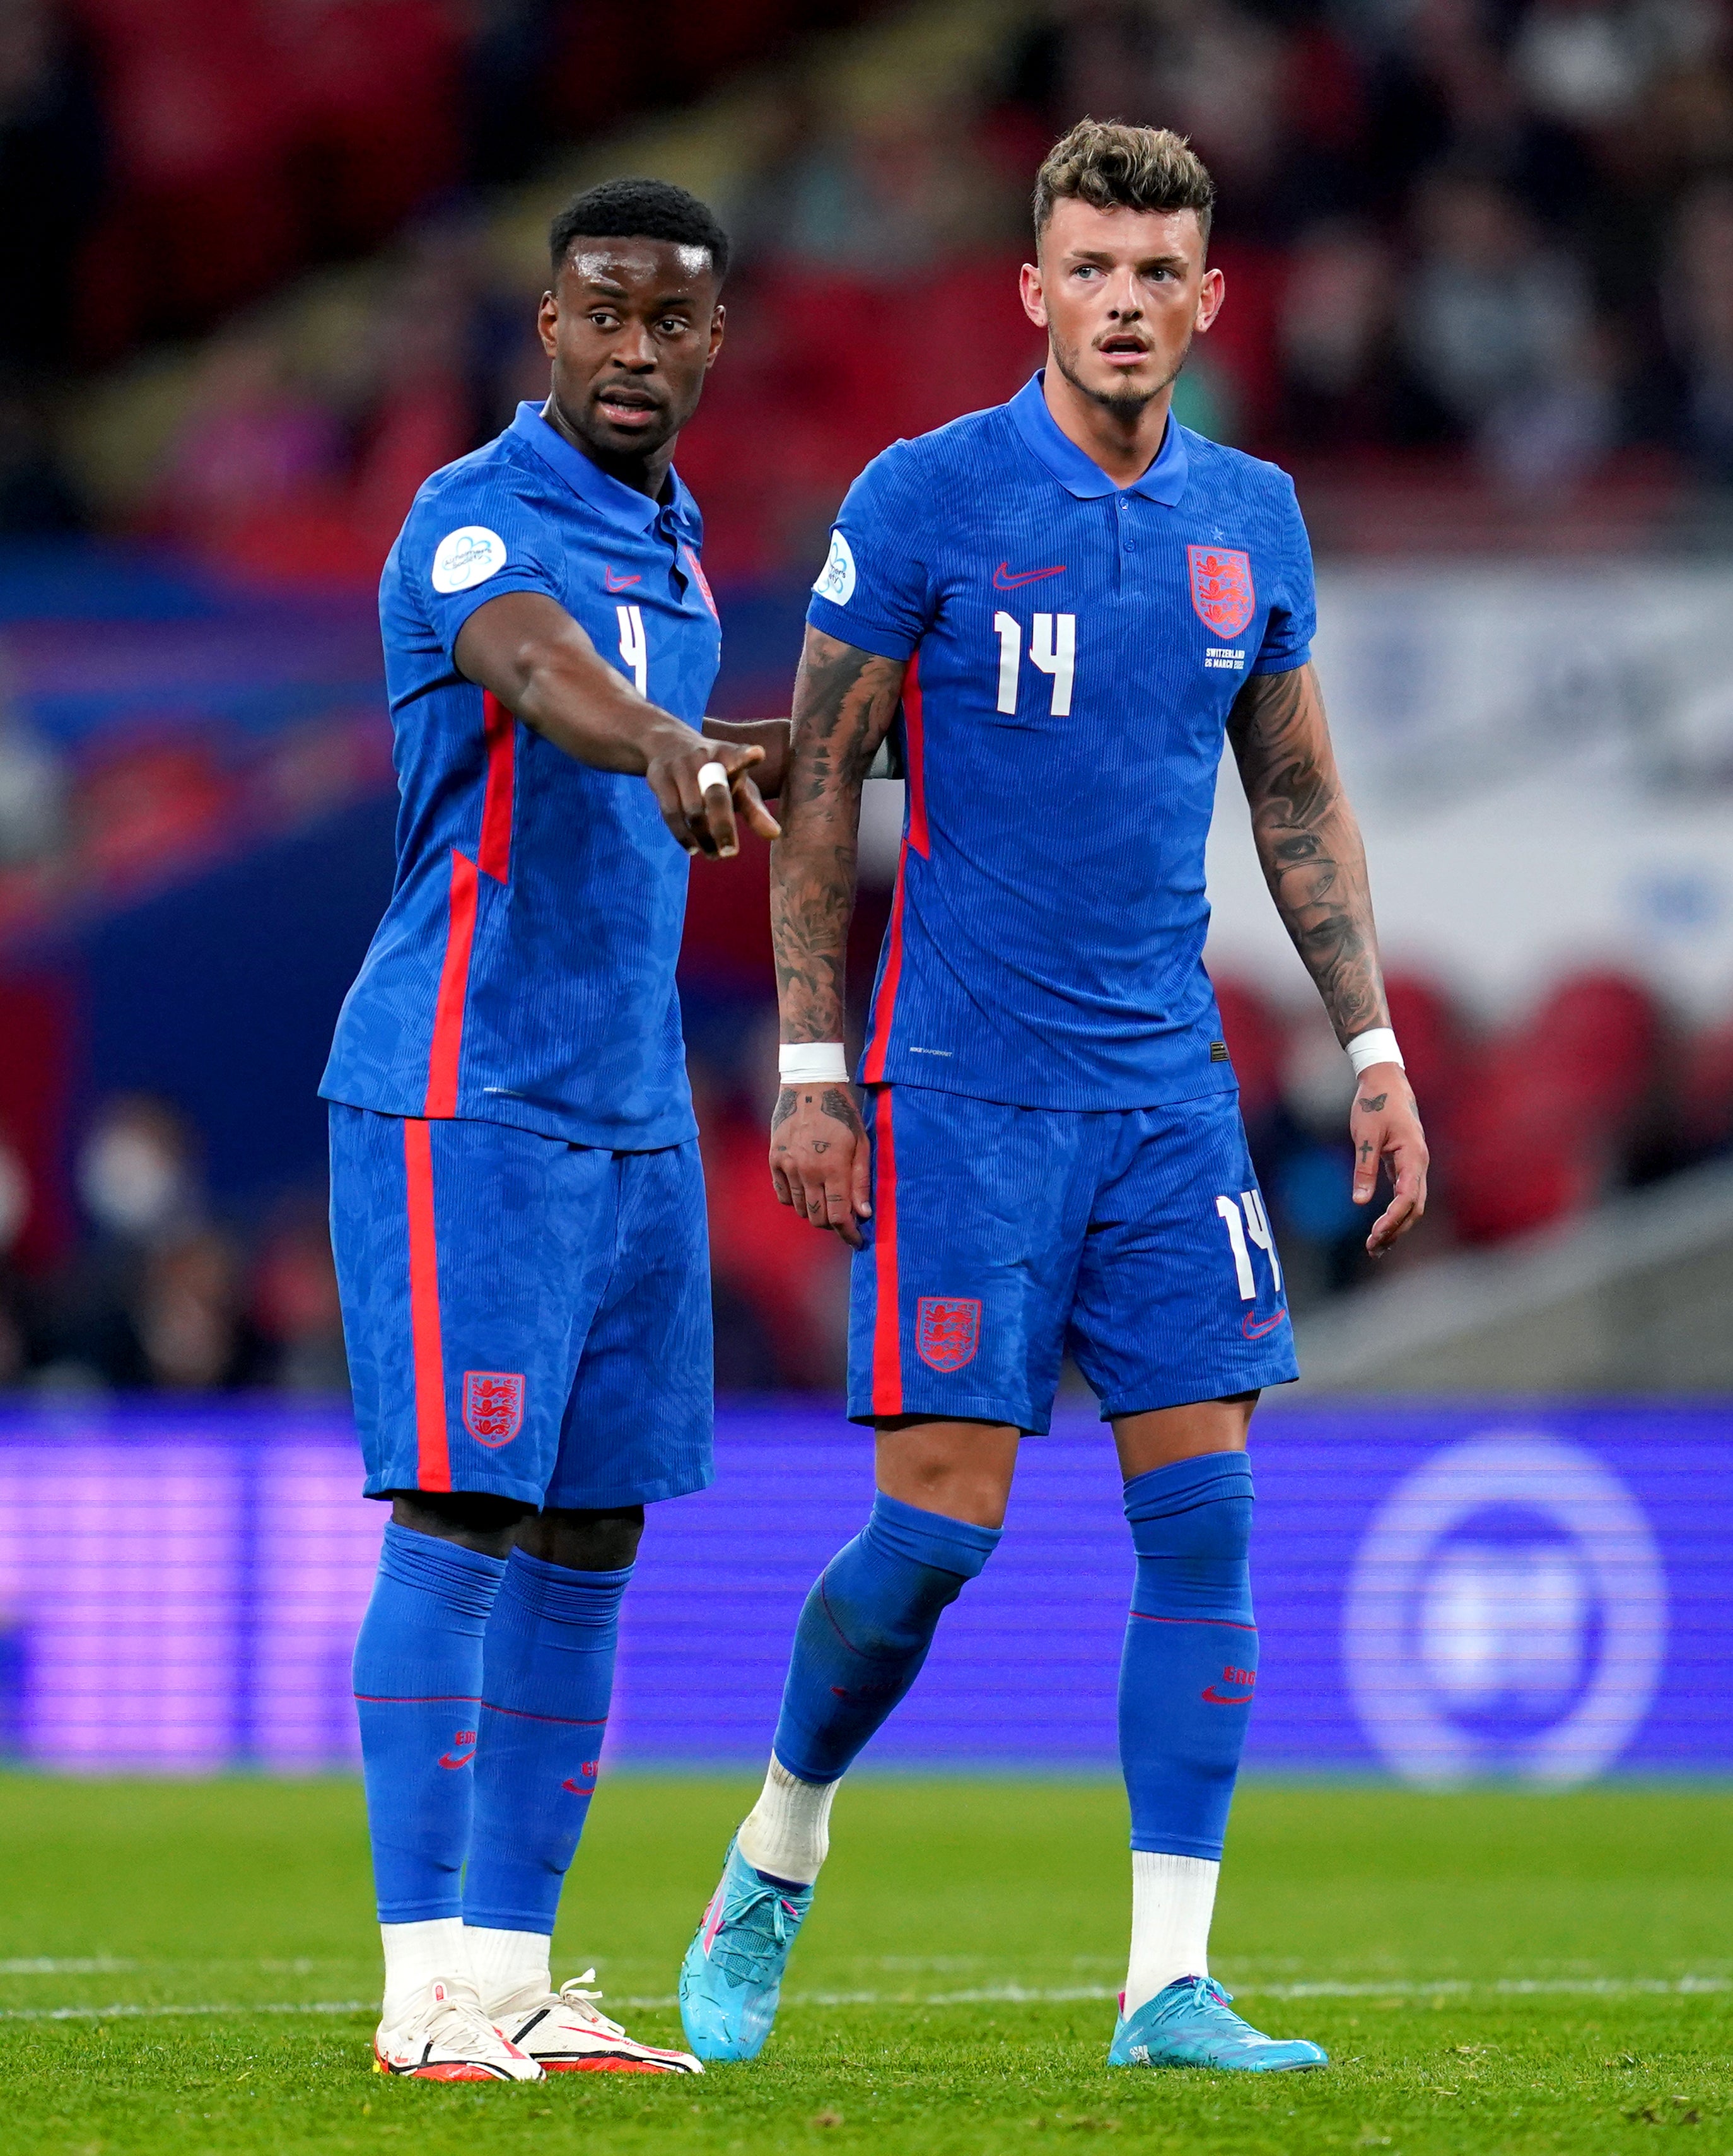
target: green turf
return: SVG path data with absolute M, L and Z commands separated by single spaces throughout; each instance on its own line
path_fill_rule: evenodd
M 1238 1800 L 1216 1934 L 1218 1969 L 1262 2026 L 1320 2041 L 1336 2061 L 1327 2073 L 1275 2080 L 1104 2069 L 1127 1915 L 1123 1797 L 1109 1784 L 859 1780 L 838 1802 L 834 1856 L 791 1972 L 788 2005 L 761 2061 L 670 2083 L 587 2076 L 477 2090 L 382 2081 L 367 2069 L 377 1986 L 359 1791 L 345 1784 L 83 1784 L 0 1778 L 1 2149 L 99 2156 L 240 2150 L 742 2152 L 853 2148 L 879 2156 L 1009 2156 L 1070 2134 L 1117 2134 L 1116 2146 L 1215 2156 L 1310 2156 L 1310 2151 L 1645 2151 L 1680 2133 L 1690 2151 L 1733 2151 L 1733 1795 L 1633 1788 L 1549 1797 L 1248 1786 Z M 741 1782 L 618 1778 L 603 1786 L 556 1946 L 556 1974 L 593 1963 L 634 2031 L 675 2041 L 674 1969 L 749 1789 Z

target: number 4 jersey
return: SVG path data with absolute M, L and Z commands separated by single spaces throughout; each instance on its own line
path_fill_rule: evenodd
M 671 472 L 659 503 L 602 471 L 526 403 L 498 439 L 434 475 L 422 488 L 383 571 L 380 612 L 400 795 L 393 896 L 342 1011 L 320 1093 L 328 1100 L 402 1117 L 479 1118 L 613 1151 L 655 1150 L 695 1137 L 674 982 L 689 868 L 643 778 L 585 767 L 535 734 L 456 669 L 454 646 L 470 613 L 500 594 L 526 591 L 552 598 L 582 625 L 602 654 L 658 705 L 700 726 L 720 660 L 720 624 L 699 561 L 702 526 L 690 494 Z
M 1208 441 L 1170 419 L 1161 454 L 1139 481 L 1121 490 L 1057 428 L 1038 375 L 1009 403 L 892 446 L 865 469 L 844 501 L 808 613 L 812 626 L 858 648 L 909 663 L 899 724 L 908 788 L 905 840 L 860 1076 L 867 1082 L 907 1082 L 1015 1106 L 1081 1111 L 1159 1106 L 1234 1087 L 1202 953 L 1209 918 L 1203 865 L 1228 711 L 1248 674 L 1289 671 L 1307 663 L 1315 613 L 1310 552 L 1290 480 L 1276 468 Z

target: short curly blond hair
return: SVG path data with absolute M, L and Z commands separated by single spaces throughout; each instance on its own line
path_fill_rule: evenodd
M 1184 137 L 1172 131 L 1085 118 L 1079 121 L 1051 149 L 1038 172 L 1033 198 L 1034 230 L 1038 242 L 1059 199 L 1078 198 L 1098 208 L 1126 208 L 1145 212 L 1170 213 L 1188 208 L 1195 212 L 1203 239 L 1207 244 L 1217 191 L 1209 172 Z

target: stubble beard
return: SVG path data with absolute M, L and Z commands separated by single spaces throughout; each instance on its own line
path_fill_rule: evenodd
M 1168 376 L 1150 390 L 1116 393 L 1092 388 L 1081 379 L 1076 366 L 1077 347 L 1063 343 L 1049 323 L 1049 341 L 1054 359 L 1064 379 L 1082 396 L 1105 409 L 1128 432 L 1134 428 L 1150 403 L 1171 387 L 1181 372 L 1188 357 L 1192 340 L 1189 335 Z

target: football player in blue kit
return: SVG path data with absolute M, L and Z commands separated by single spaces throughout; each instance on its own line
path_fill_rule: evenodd
M 1309 542 L 1286 475 L 1183 428 L 1170 413 L 1173 380 L 1224 295 L 1207 256 L 1213 183 L 1177 136 L 1084 121 L 1052 150 L 1034 192 L 1038 262 L 1023 270 L 1024 308 L 1049 334 L 1048 365 L 1014 399 L 883 453 L 850 490 L 811 602 L 772 895 L 784 1045 L 770 1161 L 778 1196 L 854 1247 L 849 1412 L 876 1430 L 877 1496 L 866 1527 L 824 1570 L 801 1614 L 764 1792 L 740 1830 L 681 1973 L 684 2027 L 701 2058 L 751 2058 L 769 2034 L 789 1948 L 813 1896 L 838 1781 L 918 1676 L 940 1618 L 998 1542 L 1021 1435 L 1045 1431 L 1068 1346 L 1114 1428 L 1137 1569 L 1119 1682 L 1120 1748 L 1131 1813 L 1133 1938 L 1110 2065 L 1285 2071 L 1325 2065 L 1319 2048 L 1251 2029 L 1208 1975 L 1207 1943 L 1228 1813 L 1254 1689 L 1259 1650 L 1246 1563 L 1253 1495 L 1245 1435 L 1260 1389 L 1297 1376 L 1279 1262 L 1245 1143 L 1233 1072 L 1204 966 L 1206 844 L 1224 738 L 1236 757 L 1270 891 L 1353 1063 L 1354 1199 L 1369 1202 L 1382 1168 L 1394 1189 L 1367 1242 L 1381 1253 L 1422 1214 L 1428 1155 L 1385 1006 L 1361 838 L 1337 776 L 1310 653 L 1315 603 Z M 863 775 L 893 734 L 908 782 L 904 844 L 859 1077 L 869 1103 L 864 1129 L 843 1062 L 843 968 Z
M 444 2080 L 538 2079 L 544 2071 L 701 2071 L 694 2058 L 629 2040 L 579 1982 L 551 1987 L 549 1934 L 594 1785 L 612 1681 L 617 1621 L 649 1503 L 702 1488 L 710 1481 L 712 1356 L 705 1200 L 674 983 L 691 855 L 737 852 L 736 816 L 774 837 L 753 773 L 774 792 L 786 757 L 787 723 L 707 720 L 720 631 L 700 563 L 701 521 L 670 459 L 721 342 L 727 238 L 704 205 L 664 182 L 616 182 L 578 198 L 556 219 L 539 325 L 552 387 L 494 441 L 423 485 L 383 571 L 380 611 L 401 796 L 394 894 L 341 1014 L 321 1091 L 331 1105 L 331 1226 L 367 1493 L 392 1506 L 353 1666 L 387 1979 L 374 2057 L 380 2071 Z

